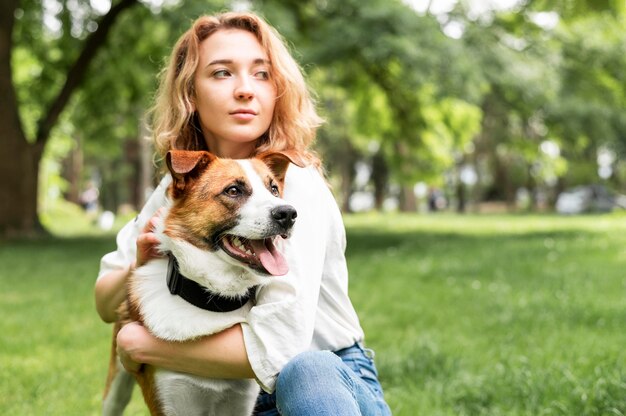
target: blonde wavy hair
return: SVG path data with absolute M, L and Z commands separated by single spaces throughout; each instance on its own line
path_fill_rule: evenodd
M 160 83 L 152 113 L 152 133 L 158 155 L 162 157 L 171 149 L 208 150 L 194 108 L 194 79 L 199 60 L 200 43 L 219 30 L 239 29 L 251 32 L 257 39 L 268 55 L 271 68 L 271 78 L 276 87 L 277 95 L 273 117 L 269 129 L 257 141 L 256 152 L 288 150 L 298 151 L 307 161 L 319 166 L 319 159 L 309 148 L 322 121 L 316 112 L 314 101 L 309 91 L 300 68 L 289 52 L 280 35 L 261 18 L 251 13 L 230 12 L 212 16 L 202 16 L 195 21 L 190 29 L 181 36 L 175 45 L 166 68 L 161 75 Z

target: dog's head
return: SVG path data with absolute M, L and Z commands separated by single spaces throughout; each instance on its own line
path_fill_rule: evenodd
M 279 239 L 289 237 L 297 215 L 296 210 L 281 199 L 286 172 L 290 162 L 302 166 L 302 161 L 296 154 L 287 152 L 269 152 L 250 159 L 243 160 L 221 159 L 206 151 L 188 151 L 171 150 L 165 158 L 173 180 L 168 192 L 172 204 L 164 220 L 163 233 L 176 248 L 169 247 L 179 259 L 182 272 L 191 273 L 201 265 L 192 263 L 205 263 L 206 257 L 198 252 L 210 253 L 212 265 L 216 256 L 231 267 L 239 267 L 258 276 L 283 275 L 288 272 L 287 262 L 276 246 Z

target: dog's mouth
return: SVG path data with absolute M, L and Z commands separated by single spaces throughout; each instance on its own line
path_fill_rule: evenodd
M 219 240 L 219 244 L 223 251 L 233 258 L 241 262 L 258 271 L 275 276 L 281 276 L 286 274 L 289 269 L 285 258 L 275 246 L 275 240 L 278 236 L 269 237 L 264 239 L 253 240 L 233 235 L 225 235 Z

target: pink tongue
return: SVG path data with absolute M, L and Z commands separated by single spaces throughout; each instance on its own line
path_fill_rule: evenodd
M 266 270 L 272 275 L 277 276 L 285 275 L 289 270 L 286 260 L 273 244 L 270 239 L 266 240 L 249 240 L 249 241 L 257 256 Z

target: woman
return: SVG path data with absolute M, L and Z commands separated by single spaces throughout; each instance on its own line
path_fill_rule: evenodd
M 319 171 L 319 161 L 308 148 L 320 123 L 300 70 L 277 33 L 259 17 L 248 13 L 226 13 L 212 17 L 200 17 L 177 42 L 162 80 L 154 112 L 154 137 L 158 152 L 163 156 L 169 149 L 208 150 L 221 157 L 245 158 L 267 150 L 297 150 L 309 164 L 308 168 L 290 167 L 285 182 L 284 199 L 298 210 L 298 221 L 292 237 L 285 242 L 291 268 L 287 276 L 276 278 L 256 293 L 257 302 L 248 315 L 247 322 L 193 342 L 172 343 L 157 339 L 138 323 L 127 324 L 118 334 L 118 351 L 126 367 L 131 370 L 144 363 L 207 377 L 224 378 L 256 378 L 263 390 L 257 401 L 256 415 L 388 415 L 390 411 L 384 400 L 370 351 L 362 347 L 363 333 L 347 293 L 347 271 L 345 261 L 345 232 L 337 206 Z M 118 250 L 104 256 L 95 289 L 97 311 L 106 323 L 116 320 L 115 310 L 125 297 L 125 281 L 132 268 L 160 255 L 155 249 L 157 242 L 152 230 L 154 217 L 165 202 L 165 190 L 171 179 L 166 176 L 135 220 L 121 230 L 117 237 Z

